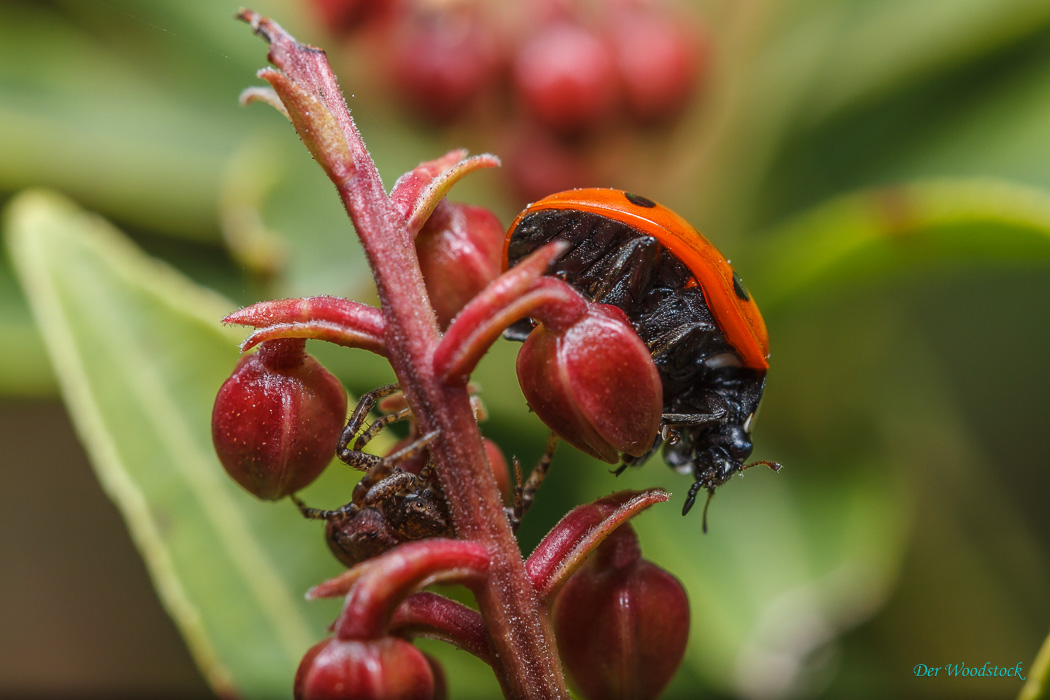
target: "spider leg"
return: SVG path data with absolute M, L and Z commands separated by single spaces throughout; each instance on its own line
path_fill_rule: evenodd
M 516 485 L 514 491 L 514 502 L 509 514 L 512 529 L 516 530 L 525 514 L 527 513 L 535 499 L 535 495 L 544 480 L 552 461 L 558 442 L 558 437 L 550 431 L 544 453 L 537 464 L 532 470 L 524 485 L 521 480 L 522 473 L 520 463 L 516 458 L 513 460 L 516 480 Z
M 412 413 L 410 408 L 406 407 L 395 412 L 382 415 L 379 417 L 360 434 L 354 442 L 353 447 L 354 451 L 361 451 L 379 432 L 392 423 L 412 417 Z
M 358 509 L 357 503 L 349 503 L 337 509 L 331 510 L 318 509 L 306 506 L 294 493 L 289 496 L 305 518 L 321 520 L 333 520 L 346 518 Z
M 377 400 L 396 392 L 399 388 L 397 384 L 389 384 L 368 392 L 361 396 L 346 425 L 341 432 L 337 443 L 336 454 L 341 460 L 358 469 L 367 469 L 370 464 L 363 464 L 359 462 L 352 463 L 344 456 L 359 450 L 351 450 L 349 446 L 351 441 L 364 423 L 365 419 Z
M 550 432 L 547 441 L 544 453 L 537 464 L 533 469 L 525 483 L 522 492 L 522 516 L 526 513 L 533 503 L 536 493 L 543 482 L 551 464 L 558 444 L 558 439 L 554 432 Z
M 374 484 L 365 494 L 364 501 L 366 505 L 376 505 L 413 486 L 417 480 L 417 476 L 408 472 L 398 470 Z

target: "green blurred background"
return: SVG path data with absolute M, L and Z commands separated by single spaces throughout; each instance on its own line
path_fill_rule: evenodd
M 664 202 L 697 224 L 732 260 L 755 294 L 769 325 L 773 358 L 754 454 L 786 465 L 780 474 L 753 471 L 720 491 L 711 508 L 711 534 L 701 536 L 698 518 L 680 519 L 676 501 L 637 520 L 645 553 L 687 583 L 695 616 L 688 658 L 667 697 L 1015 697 L 1022 683 L 1001 678 L 915 678 L 915 664 L 1023 665 L 1027 673 L 1050 625 L 1050 526 L 1046 399 L 1050 385 L 1050 8 L 1046 0 L 712 0 L 688 6 L 710 35 L 712 58 L 704 92 L 680 122 L 659 131 L 609 134 L 622 159 L 610 181 L 577 183 L 628 188 Z M 265 63 L 265 44 L 232 18 L 236 3 L 162 0 L 1 0 L 0 5 L 0 197 L 6 204 L 25 188 L 49 187 L 115 223 L 141 249 L 230 300 L 206 307 L 222 310 L 266 298 L 326 293 L 371 300 L 370 280 L 334 192 L 282 117 L 266 107 L 239 108 L 236 97 Z M 157 596 L 120 516 L 96 481 L 61 401 L 50 360 L 71 349 L 45 346 L 18 282 L 35 271 L 5 248 L 0 264 L 0 438 L 7 489 L 0 528 L 0 695 L 203 697 L 211 693 Z M 387 93 L 370 49 L 333 40 L 304 3 L 273 0 L 254 4 L 304 41 L 328 47 L 350 106 L 386 181 L 454 146 L 500 153 L 500 130 L 461 126 L 437 130 L 405 116 Z M 603 467 L 564 449 L 520 536 L 526 552 L 572 506 L 616 489 L 663 485 L 680 495 L 688 484 L 655 462 L 614 480 Z M 542 452 L 543 429 L 525 410 L 511 371 L 515 349 L 504 343 L 485 360 L 477 377 L 491 415 L 484 432 L 527 465 Z M 309 582 L 336 572 L 315 530 L 278 504 L 250 512 L 250 522 L 280 513 L 296 530 L 286 546 L 254 531 L 297 597 Z M 385 381 L 388 371 L 374 358 L 317 346 L 316 352 L 356 394 Z M 491 170 L 458 185 L 454 199 L 487 204 L 507 222 L 525 203 Z M 486 669 L 451 651 L 452 697 L 488 697 L 493 691 Z M 90 323 L 134 323 L 85 289 Z M 261 637 L 234 640 L 244 649 L 233 676 L 252 675 L 253 651 L 276 643 Z M 320 639 L 336 607 L 296 602 L 309 611 L 312 639 Z M 175 356 L 193 377 L 194 356 L 175 339 L 153 350 Z M 72 350 L 92 374 L 112 356 Z M 341 494 L 323 485 L 311 493 L 323 505 L 337 505 Z M 232 367 L 231 354 L 209 354 L 207 367 Z M 191 574 L 226 585 L 221 567 Z M 262 685 L 252 695 L 286 697 L 287 689 Z M 9 213 L 6 228 L 35 230 Z M 67 400 L 78 380 L 62 375 Z M 54 263 L 54 280 L 76 279 Z

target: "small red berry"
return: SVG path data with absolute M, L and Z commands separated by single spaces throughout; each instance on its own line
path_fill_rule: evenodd
M 618 462 L 621 453 L 640 457 L 652 448 L 657 436 L 662 415 L 663 393 L 661 380 L 647 348 L 618 307 L 601 304 L 588 304 L 584 315 L 563 329 L 552 329 L 542 325 L 533 330 L 519 351 L 517 369 L 520 386 L 531 408 L 544 423 L 562 438 L 579 449 L 610 463 Z
M 391 0 L 313 0 L 314 9 L 327 29 L 335 35 L 348 35 L 365 25 L 378 19 L 392 11 L 398 3 Z
M 690 31 L 689 25 L 670 16 L 650 11 L 620 11 L 612 21 L 610 35 L 629 110 L 636 120 L 643 123 L 664 121 L 677 115 L 695 91 L 700 70 L 703 47 L 696 33 Z
M 604 700 L 644 700 L 658 697 L 680 665 L 686 648 L 689 628 L 689 606 L 685 591 L 674 576 L 641 557 L 636 536 L 630 525 L 621 525 L 567 581 L 555 600 L 553 616 L 561 657 L 569 673 L 585 697 Z
M 231 477 L 255 496 L 267 500 L 276 500 L 302 489 L 316 478 L 332 459 L 338 437 L 346 417 L 347 396 L 340 382 L 304 351 L 305 339 L 282 339 L 261 343 L 257 352 L 242 357 L 231 375 L 220 388 L 214 404 L 212 419 L 213 442 L 220 461 Z
M 504 150 L 508 153 L 505 166 L 508 178 L 518 197 L 525 201 L 535 201 L 555 192 L 571 189 L 583 182 L 589 182 L 603 179 L 592 153 L 579 141 L 567 142 L 534 125 L 530 125 L 523 128 L 510 139 Z
M 605 44 L 587 29 L 573 23 L 563 22 L 543 27 L 520 48 L 514 63 L 515 85 L 527 108 L 542 125 L 560 133 L 578 133 L 603 121 L 612 116 L 619 96 L 614 59 Z
M 394 637 L 383 637 L 378 639 L 356 640 L 329 638 L 312 647 L 303 658 L 296 673 L 294 684 L 294 699 L 299 700 L 344 700 L 351 698 L 358 700 L 432 700 L 435 692 L 435 681 L 430 664 L 424 654 L 407 641 Z
M 499 47 L 477 13 L 465 9 L 461 11 L 425 12 L 413 18 L 393 40 L 392 78 L 394 86 L 402 99 L 426 118 L 436 122 L 446 122 L 457 117 L 495 81 L 502 61 Z

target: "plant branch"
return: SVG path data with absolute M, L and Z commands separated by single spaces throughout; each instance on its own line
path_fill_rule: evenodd
M 385 355 L 385 323 L 380 310 L 364 304 L 336 297 L 321 296 L 306 298 L 269 301 L 257 303 L 233 313 L 222 319 L 224 323 L 252 326 L 259 329 L 245 340 L 241 347 L 243 352 L 264 341 L 279 338 L 314 338 L 348 347 L 365 349 L 380 355 Z
M 466 386 L 441 383 L 433 373 L 433 354 L 441 338 L 415 253 L 413 237 L 405 219 L 386 195 L 378 172 L 349 114 L 322 50 L 301 45 L 271 21 L 245 9 L 239 16 L 270 43 L 269 59 L 283 72 L 269 71 L 264 74 L 290 113 L 297 132 L 336 185 L 372 267 L 384 317 L 387 356 L 422 433 L 439 432 L 430 448 L 458 537 L 483 544 L 491 557 L 487 579 L 475 593 L 492 641 L 496 674 L 506 695 L 512 698 L 568 698 L 548 613 L 527 575 L 512 532 L 504 515 L 501 497 L 489 466 Z M 342 143 L 332 137 L 333 124 L 345 135 Z
M 462 583 L 472 588 L 479 586 L 489 566 L 488 552 L 481 544 L 468 541 L 434 538 L 403 544 L 376 557 L 350 590 L 335 628 L 336 636 L 346 639 L 376 639 L 387 635 L 389 624 L 398 604 L 415 590 L 431 583 L 441 581 Z
M 397 610 L 390 622 L 390 633 L 424 637 L 447 642 L 470 653 L 491 666 L 496 664 L 482 618 L 475 610 L 443 596 L 428 592 L 421 592 L 409 596 Z

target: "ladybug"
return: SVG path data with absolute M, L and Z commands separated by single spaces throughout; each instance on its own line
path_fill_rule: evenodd
M 701 488 L 710 494 L 736 472 L 753 465 L 745 463 L 752 451 L 751 429 L 768 371 L 769 344 L 766 326 L 752 296 L 724 256 L 681 216 L 645 197 L 615 189 L 593 188 L 559 192 L 529 205 L 513 222 L 504 243 L 504 269 L 512 266 L 539 247 L 553 240 L 565 240 L 571 246 L 550 270 L 593 302 L 612 304 L 623 310 L 652 354 L 663 384 L 663 415 L 661 431 L 652 450 L 641 458 L 626 458 L 622 468 L 646 460 L 662 442 L 665 461 L 678 472 L 691 473 L 694 479 L 683 508 L 683 515 L 691 509 Z M 506 337 L 524 341 L 534 324 L 527 319 L 509 328 Z M 755 462 L 779 469 L 779 463 Z

